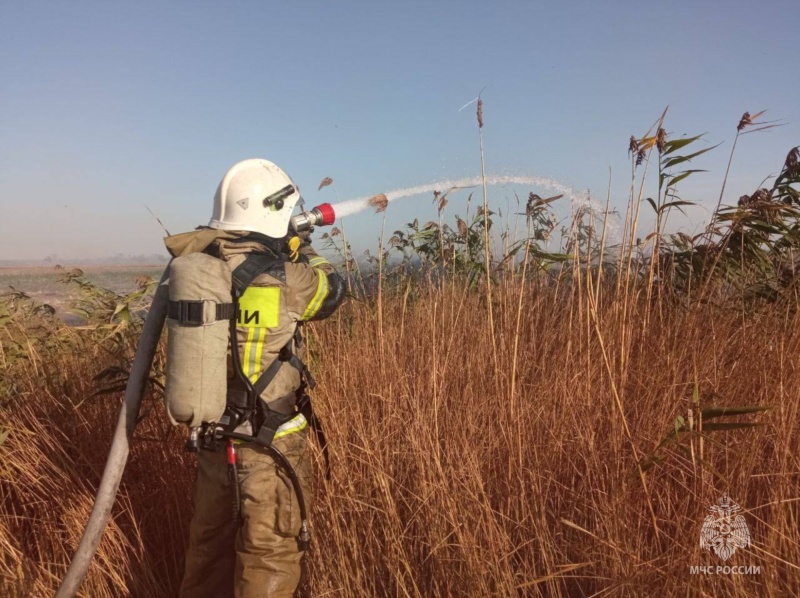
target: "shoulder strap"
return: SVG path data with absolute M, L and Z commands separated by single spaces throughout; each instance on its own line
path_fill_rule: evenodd
M 295 368 L 301 374 L 301 379 L 307 386 L 313 390 L 316 385 L 316 382 L 305 364 L 293 352 L 289 352 L 288 357 L 283 357 L 280 353 L 253 384 L 253 390 L 256 397 L 260 397 L 275 377 L 282 366 L 286 363 Z M 281 351 L 283 353 L 285 349 L 292 350 L 285 346 Z
M 259 377 L 253 384 L 244 376 L 234 340 L 236 336 L 236 321 L 234 316 L 231 320 L 230 338 L 234 357 L 234 370 L 246 389 L 247 402 L 251 415 L 254 411 L 259 397 L 273 380 L 284 363 L 288 363 L 300 372 L 302 380 L 312 389 L 315 385 L 313 378 L 304 363 L 292 351 L 293 340 L 289 341 L 278 356 Z M 275 255 L 251 254 L 232 272 L 232 283 L 234 294 L 234 301 L 238 308 L 238 299 L 250 285 L 255 278 L 261 274 L 267 274 L 284 283 L 286 282 L 285 260 Z M 270 444 L 277 428 L 290 418 L 267 409 L 264 420 L 259 427 L 258 438 Z M 229 389 L 229 405 L 232 397 Z
M 239 307 L 239 299 L 255 278 L 262 273 L 267 273 L 280 280 L 285 281 L 285 268 L 283 262 L 276 255 L 256 254 L 248 254 L 243 262 L 232 271 L 232 291 L 234 308 L 229 327 L 229 343 L 231 356 L 236 384 L 232 388 L 229 384 L 227 400 L 228 406 L 246 412 L 245 417 L 250 419 L 255 409 L 257 398 L 260 394 L 254 393 L 252 382 L 244 375 L 237 343 L 237 319 Z
M 232 275 L 232 282 L 234 290 L 239 297 L 247 289 L 255 278 L 261 274 L 265 273 L 285 283 L 286 279 L 285 262 L 278 257 L 264 254 L 252 254 L 247 256 L 243 263 L 233 270 Z

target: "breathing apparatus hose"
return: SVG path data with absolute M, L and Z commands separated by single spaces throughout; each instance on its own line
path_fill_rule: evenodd
M 130 444 L 137 422 L 139 412 L 147 381 L 166 316 L 168 300 L 168 287 L 165 283 L 169 275 L 169 264 L 156 289 L 136 350 L 112 442 L 92 512 L 67 572 L 56 594 L 56 598 L 70 598 L 76 594 L 89 568 L 110 516 L 128 455 Z
M 308 518 L 303 491 L 298 477 L 294 468 L 283 453 L 272 444 L 268 444 L 255 437 L 240 433 L 223 431 L 219 429 L 215 431 L 216 435 L 233 440 L 239 440 L 256 444 L 264 448 L 270 452 L 278 464 L 288 476 L 292 485 L 294 492 L 297 498 L 301 519 L 301 528 L 297 538 L 300 543 L 305 547 L 310 541 L 310 532 L 308 526 Z
M 310 541 L 310 532 L 308 526 L 308 520 L 304 495 L 295 470 L 284 454 L 271 443 L 267 443 L 256 436 L 251 436 L 217 428 L 213 432 L 215 436 L 226 438 L 230 440 L 239 440 L 256 444 L 270 452 L 279 465 L 288 475 L 296 495 L 301 515 L 301 529 L 297 538 L 302 547 L 306 547 Z M 234 369 L 241 383 L 247 390 L 249 400 L 250 418 L 254 412 L 258 394 L 249 378 L 244 373 L 241 362 L 241 357 L 234 341 L 237 337 L 236 319 L 231 319 L 230 326 L 230 353 Z M 233 298 L 237 313 L 239 309 L 240 292 L 234 289 Z M 235 495 L 239 492 L 238 479 L 234 488 L 234 501 L 239 502 Z

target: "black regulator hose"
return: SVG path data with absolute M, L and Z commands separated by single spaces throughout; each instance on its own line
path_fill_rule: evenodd
M 310 541 L 310 532 L 308 526 L 308 520 L 304 495 L 294 468 L 282 452 L 272 445 L 260 440 L 256 437 L 227 431 L 218 428 L 213 431 L 215 436 L 255 443 L 271 452 L 273 456 L 289 477 L 298 500 L 301 516 L 301 529 L 297 539 L 303 548 L 307 547 Z M 257 397 L 252 382 L 244 373 L 236 341 L 237 337 L 237 317 L 231 318 L 229 339 L 230 345 L 230 353 L 233 364 L 233 368 L 248 393 L 248 408 L 251 416 L 255 408 Z M 232 295 L 237 316 L 239 307 L 240 292 L 233 288 Z M 239 491 L 238 485 L 234 489 L 235 494 Z
M 308 519 L 304 494 L 297 473 L 292 465 L 283 453 L 272 444 L 268 444 L 255 437 L 234 432 L 229 432 L 217 429 L 214 433 L 220 437 L 254 443 L 268 450 L 288 476 L 293 487 L 297 499 L 301 517 L 301 528 L 297 538 L 302 547 L 305 548 L 310 544 L 310 531 L 308 525 Z

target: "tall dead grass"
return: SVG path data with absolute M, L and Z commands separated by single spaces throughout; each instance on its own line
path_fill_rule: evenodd
M 401 294 L 383 296 L 383 335 L 379 335 L 375 304 L 353 300 L 331 319 L 310 329 L 311 365 L 320 383 L 314 397 L 332 446 L 332 480 L 319 475 L 313 507 L 313 541 L 304 596 L 546 596 L 643 595 L 786 596 L 800 594 L 799 495 L 800 324 L 795 304 L 776 304 L 751 314 L 707 303 L 687 308 L 635 287 L 626 308 L 611 280 L 598 286 L 577 269 L 580 280 L 528 280 L 520 305 L 521 278 L 510 278 L 493 289 L 494 330 L 488 329 L 486 295 L 454 281 L 436 285 L 415 281 Z M 63 353 L 45 377 L 27 365 L 19 374 L 16 394 L 4 398 L 1 414 L 10 434 L 2 447 L 3 474 L 0 489 L 0 594 L 47 595 L 55 589 L 86 520 L 115 420 L 119 397 L 96 398 L 74 406 L 92 392 L 91 377 L 104 366 L 102 352 Z M 179 584 L 191 502 L 193 460 L 183 452 L 181 434 L 169 432 L 160 408 L 152 397 L 137 436 L 113 520 L 82 591 L 87 596 L 171 596 Z M 726 492 L 743 508 L 753 542 L 725 562 L 699 548 L 700 529 L 708 510 Z M 679 441 L 655 450 L 677 425 L 676 417 L 710 406 L 763 405 L 771 411 L 732 419 L 762 426 L 681 435 Z M 760 566 L 758 575 L 692 575 L 691 565 Z M 640 475 L 636 462 L 659 461 Z M 515 342 L 518 364 L 512 377 Z
M 92 378 L 115 359 L 104 346 L 78 341 L 79 332 L 64 326 L 47 330 L 47 336 L 65 341 L 43 348 L 31 340 L 28 344 L 28 358 L 2 371 L 1 382 L 13 378 L 13 386 L 0 402 L 0 429 L 5 437 L 0 449 L 2 472 L 0 480 L 0 596 L 48 596 L 54 593 L 78 544 L 93 504 L 96 489 L 104 466 L 120 403 L 119 394 L 92 396 L 98 388 Z M 191 509 L 192 460 L 175 448 L 178 435 L 152 414 L 154 406 L 160 413 L 160 405 L 151 398 L 147 401 L 113 517 L 82 590 L 84 596 L 100 597 L 173 595 L 177 590 L 176 571 L 182 566 L 180 562 L 187 527 L 185 516 Z M 12 345 L 7 334 L 1 337 L 4 353 Z
M 581 295 L 572 287 L 535 284 L 524 297 L 516 393 L 510 393 L 519 281 L 495 289 L 495 331 L 487 329 L 483 299 L 453 284 L 438 292 L 421 290 L 404 314 L 401 300 L 385 302 L 385 375 L 378 376 L 376 337 L 369 306 L 351 304 L 338 321 L 316 329 L 320 364 L 318 407 L 325 415 L 336 452 L 333 482 L 322 487 L 316 506 L 316 540 L 310 589 L 313 595 L 678 595 L 787 595 L 799 592 L 800 548 L 797 541 L 798 497 L 798 320 L 792 305 L 748 317 L 706 305 L 690 311 L 674 306 L 646 319 L 650 306 L 637 300 L 626 315 L 612 298 L 603 296 L 597 309 L 591 291 Z M 690 565 L 724 564 L 698 547 L 702 520 L 724 492 L 744 507 L 753 540 L 752 548 L 738 551 L 727 564 L 761 566 L 761 575 L 716 576 L 690 575 Z M 770 413 L 738 419 L 764 424 L 757 428 L 707 432 L 702 456 L 691 457 L 689 441 L 659 452 L 660 464 L 645 472 L 646 485 L 637 473 L 637 460 L 652 455 L 679 415 L 686 415 L 696 395 L 702 406 L 771 405 Z M 499 374 L 495 376 L 490 335 L 498 339 Z

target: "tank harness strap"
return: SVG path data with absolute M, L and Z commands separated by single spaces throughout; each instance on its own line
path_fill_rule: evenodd
M 283 364 L 281 357 L 282 349 L 278 356 L 273 361 L 255 382 L 253 385 L 254 396 L 259 397 L 274 379 Z
M 282 348 L 277 357 L 268 367 L 256 381 L 253 385 L 253 390 L 256 397 L 260 396 L 273 380 L 284 363 L 287 363 L 299 371 L 302 380 L 312 391 L 317 384 L 304 362 L 292 352 L 291 341 Z
M 204 316 L 204 307 L 206 302 L 201 300 L 181 300 L 179 301 L 169 300 L 167 310 L 167 317 L 176 321 L 182 325 L 192 325 L 199 326 L 217 321 L 230 320 L 235 314 L 235 303 L 216 303 L 214 319 L 208 322 Z
M 281 414 L 259 403 L 259 398 L 276 376 L 283 363 L 287 362 L 301 372 L 301 379 L 311 376 L 306 367 L 298 357 L 293 354 L 292 339 L 283 347 L 276 358 L 253 384 L 241 371 L 241 361 L 235 344 L 236 334 L 236 317 L 231 320 L 231 352 L 234 363 L 234 367 L 239 383 L 228 389 L 227 397 L 228 405 L 236 410 L 253 424 L 254 433 L 263 442 L 270 443 L 279 427 L 294 416 Z M 285 282 L 285 272 L 284 261 L 277 256 L 260 254 L 250 254 L 232 273 L 234 301 L 238 307 L 238 299 L 257 276 L 264 273 Z
M 267 445 L 271 445 L 279 427 L 293 418 L 296 414 L 284 415 L 272 410 L 265 410 L 263 419 L 256 435 L 257 440 Z
M 325 459 L 326 477 L 330 480 L 330 466 L 327 440 L 320 421 L 313 412 L 309 395 L 305 392 L 307 388 L 312 389 L 317 385 L 308 368 L 294 352 L 294 346 L 302 345 L 302 334 L 298 328 L 290 341 L 279 351 L 278 355 L 253 384 L 243 374 L 238 353 L 234 342 L 231 347 L 234 358 L 234 367 L 240 382 L 239 388 L 229 388 L 227 396 L 228 404 L 252 422 L 255 441 L 266 446 L 271 446 L 279 427 L 294 417 L 296 413 L 286 415 L 273 410 L 263 403 L 259 404 L 259 398 L 272 382 L 285 362 L 300 372 L 301 385 L 296 394 L 299 398 L 297 402 L 297 409 L 307 420 L 319 443 Z M 250 255 L 232 273 L 235 309 L 238 305 L 238 299 L 257 276 L 265 272 L 285 283 L 285 270 L 282 259 L 268 255 Z M 231 341 L 236 338 L 236 309 L 231 317 Z
M 285 283 L 285 269 L 284 264 L 280 257 L 272 255 L 258 254 L 252 254 L 247 256 L 243 263 L 234 269 L 232 275 L 233 289 L 239 297 L 252 282 L 256 277 L 263 273 L 267 273 Z
M 229 387 L 226 394 L 227 398 L 227 404 L 236 408 L 239 410 L 246 410 L 249 406 L 249 392 L 245 390 L 242 390 Z

